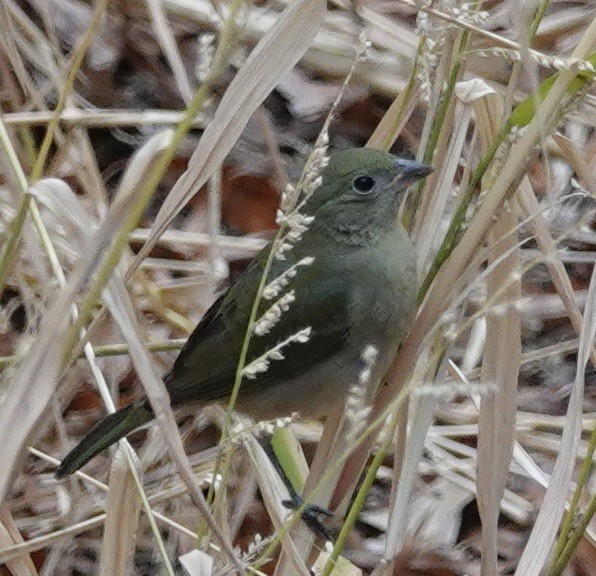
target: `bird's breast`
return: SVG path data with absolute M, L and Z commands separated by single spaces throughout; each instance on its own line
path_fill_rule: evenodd
M 353 289 L 350 304 L 350 311 L 353 327 L 349 335 L 352 345 L 363 349 L 369 344 L 375 346 L 379 351 L 378 361 L 387 366 L 398 346 L 409 330 L 415 314 L 417 293 L 416 265 L 413 246 L 404 232 L 379 245 L 363 258 L 359 259 L 360 264 L 352 266 L 350 272 Z

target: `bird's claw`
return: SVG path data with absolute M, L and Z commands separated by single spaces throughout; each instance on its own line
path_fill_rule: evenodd
M 321 522 L 321 517 L 333 517 L 333 514 L 327 509 L 315 504 L 305 504 L 303 499 L 299 495 L 295 493 L 291 495 L 291 499 L 282 501 L 282 504 L 287 508 L 293 510 L 302 510 L 300 515 L 302 520 L 315 535 L 324 537 L 327 541 L 333 541 L 334 538 L 330 530 Z

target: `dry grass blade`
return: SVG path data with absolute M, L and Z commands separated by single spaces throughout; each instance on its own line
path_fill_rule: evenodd
M 16 466 L 18 458 L 23 456 L 23 449 L 34 432 L 35 423 L 50 401 L 59 375 L 62 368 L 65 351 L 65 338 L 56 336 L 67 334 L 72 303 L 76 295 L 90 278 L 98 262 L 97 246 L 94 246 L 95 258 L 90 254 L 89 261 L 82 261 L 76 269 L 71 281 L 41 322 L 35 343 L 23 358 L 20 366 L 17 370 L 0 409 L 0 433 L 5 440 L 0 450 L 0 454 L 5 465 L 0 472 L 0 500 L 4 498 L 6 491 L 10 485 L 11 473 Z
M 146 109 L 141 111 L 108 109 L 100 109 L 84 110 L 66 107 L 59 116 L 60 123 L 68 126 L 89 127 L 146 126 L 154 126 L 178 124 L 185 118 L 184 112 L 173 110 L 156 110 Z M 46 124 L 54 117 L 54 113 L 50 111 L 27 111 L 3 114 L 3 121 L 8 126 L 33 126 Z M 193 122 L 193 127 L 204 127 L 205 119 L 199 116 Z
M 491 102 L 496 96 L 492 91 L 487 91 L 486 84 L 478 80 L 468 81 L 456 84 L 455 93 L 458 99 L 454 112 L 458 120 L 455 132 L 451 134 L 451 139 L 442 161 L 437 164 L 437 171 L 430 176 L 431 180 L 425 186 L 416 216 L 416 223 L 413 233 L 416 240 L 418 263 L 418 268 L 423 271 L 428 270 L 437 245 L 442 241 L 441 234 L 445 234 L 440 224 L 452 195 L 452 187 L 466 143 L 466 136 L 474 114 L 478 115 L 481 108 L 490 106 Z
M 187 74 L 171 28 L 168 24 L 163 8 L 162 3 L 156 0 L 146 0 L 147 7 L 151 16 L 153 27 L 165 55 L 168 59 L 181 96 L 184 101 L 188 105 L 192 98 L 193 91 Z
M 402 91 L 394 100 L 377 126 L 367 143 L 367 147 L 375 148 L 388 151 L 397 140 L 407 122 L 414 110 L 418 101 L 417 83 L 413 78 L 405 90 Z
M 211 234 L 191 231 L 171 230 L 166 232 L 158 239 L 161 245 L 176 247 L 183 246 L 188 246 L 192 248 L 209 248 L 214 240 L 218 247 L 230 260 L 253 258 L 266 244 L 266 240 L 258 238 L 217 235 L 214 239 Z M 150 230 L 146 229 L 136 229 L 131 235 L 131 241 L 146 241 L 150 236 Z
M 186 571 L 189 576 L 211 576 L 213 573 L 213 558 L 201 551 L 195 549 L 179 557 L 178 559 Z
M 387 541 L 384 553 L 384 558 L 388 564 L 392 562 L 403 547 L 408 519 L 409 506 L 411 499 L 413 487 L 419 463 L 422 457 L 426 437 L 434 416 L 434 411 L 438 400 L 429 394 L 418 398 L 413 407 L 409 433 L 407 439 L 403 460 L 399 472 L 399 476 L 395 477 L 392 488 L 392 500 L 389 510 L 389 520 L 387 530 Z
M 484 346 L 481 381 L 487 389 L 480 402 L 477 469 L 477 494 L 479 511 L 482 521 L 482 569 L 486 576 L 496 576 L 498 572 L 498 521 L 513 448 L 517 402 L 516 395 L 521 353 L 521 331 L 518 304 L 521 297 L 521 277 L 517 234 L 517 220 L 514 208 L 507 202 L 501 210 L 487 238 L 489 249 L 488 265 L 493 265 L 487 278 L 487 297 L 490 307 L 486 312 L 486 335 Z M 485 154 L 490 147 L 492 142 L 498 135 L 503 116 L 503 99 L 486 87 L 489 95 L 476 104 L 479 139 Z M 492 174 L 485 176 L 485 184 L 489 184 Z
M 106 516 L 99 569 L 99 576 L 111 576 L 115 574 L 125 574 L 129 572 L 134 546 L 139 517 L 140 503 L 137 494 L 137 487 L 129 468 L 129 462 L 124 452 L 127 447 L 119 447 L 115 455 L 111 470 L 108 497 L 106 505 Z
M 363 571 L 347 559 L 343 557 L 340 557 L 333 569 L 330 576 L 363 576 Z M 312 569 L 312 574 L 321 574 L 330 558 L 330 554 L 326 551 L 322 551 L 317 558 Z
M 507 254 L 490 273 L 487 282 L 488 298 L 495 303 L 487 313 L 487 331 L 482 368 L 482 380 L 489 390 L 481 399 L 479 422 L 477 483 L 479 511 L 482 519 L 483 540 L 482 569 L 487 576 L 496 576 L 498 572 L 497 564 L 498 550 L 497 531 L 500 509 L 512 453 L 517 403 L 516 394 L 521 352 L 521 337 L 520 316 L 517 304 L 521 296 L 518 254 L 516 250 L 517 238 L 511 232 L 516 230 L 516 218 L 510 206 L 505 206 L 487 241 L 495 246 L 490 254 L 489 263 L 499 260 L 502 255 Z
M 22 537 L 4 503 L 0 509 L 0 546 L 3 548 L 8 547 L 13 544 L 23 542 Z M 6 567 L 13 576 L 37 576 L 37 571 L 32 559 L 29 555 L 24 555 L 20 557 L 6 561 Z

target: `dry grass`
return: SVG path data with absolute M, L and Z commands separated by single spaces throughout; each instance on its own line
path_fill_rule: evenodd
M 445 1 L 426 8 L 405 0 L 391 3 L 306 0 L 253 5 L 177 0 L 128 3 L 0 0 L 0 31 L 2 92 L 0 188 L 0 371 L 0 563 L 9 574 L 307 574 L 316 561 L 317 573 L 358 574 L 582 575 L 596 573 L 592 460 L 596 443 L 593 396 L 596 289 L 594 215 L 596 151 L 593 84 L 596 22 L 591 4 L 497 2 L 485 3 L 486 14 Z M 324 424 L 283 421 L 278 441 L 309 501 L 333 509 L 337 541 L 329 551 L 280 504 L 286 491 L 253 436 L 234 426 L 222 446 L 214 507 L 207 513 L 203 494 L 211 487 L 219 427 L 227 429 L 226 416 L 215 406 L 186 419 L 179 433 L 160 377 L 238 259 L 251 257 L 264 241 L 250 232 L 272 227 L 278 190 L 294 179 L 355 59 L 362 32 L 371 41 L 366 62 L 358 64 L 331 127 L 331 148 L 368 145 L 413 154 L 436 170 L 409 198 L 402 212 L 417 246 L 421 283 L 420 310 L 370 414 L 364 410 L 360 429 L 339 407 Z M 54 481 L 55 457 L 66 453 L 97 419 L 143 393 L 151 397 L 158 424 L 114 453 L 100 455 L 68 482 Z

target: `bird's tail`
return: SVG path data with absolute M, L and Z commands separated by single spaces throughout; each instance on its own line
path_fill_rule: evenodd
M 146 400 L 140 400 L 108 416 L 96 424 L 77 446 L 63 459 L 56 472 L 56 478 L 63 478 L 75 472 L 97 454 L 131 432 L 149 421 L 154 417 L 151 408 Z

